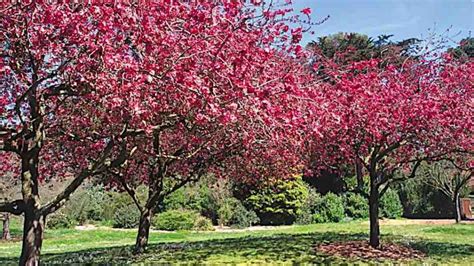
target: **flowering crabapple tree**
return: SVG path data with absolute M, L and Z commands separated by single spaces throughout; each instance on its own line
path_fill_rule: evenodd
M 132 56 L 117 56 L 112 68 L 126 77 L 119 85 L 127 89 L 123 95 L 111 90 L 112 100 L 130 116 L 130 125 L 135 135 L 127 141 L 128 148 L 134 151 L 134 156 L 120 167 L 110 168 L 104 175 L 104 182 L 123 189 L 130 195 L 141 214 L 134 253 L 142 253 L 147 245 L 151 221 L 155 210 L 169 194 L 190 182 L 196 181 L 206 174 L 249 179 L 259 176 L 286 176 L 295 171 L 300 163 L 298 152 L 306 114 L 301 96 L 312 79 L 303 62 L 303 51 L 298 44 L 302 33 L 301 27 L 292 29 L 287 25 L 290 18 L 296 21 L 296 17 L 285 18 L 291 10 L 288 5 L 279 6 L 266 4 L 250 5 L 235 1 L 220 3 L 214 2 L 200 3 L 162 2 L 141 6 L 115 6 L 114 15 L 120 20 L 121 38 L 132 47 Z M 136 187 L 145 184 L 149 193 L 143 202 L 136 195 Z
M 121 54 L 115 51 L 132 51 L 127 43 L 116 41 L 113 37 L 116 33 L 114 29 L 115 22 L 112 18 L 111 9 L 109 4 L 91 5 L 67 3 L 50 5 L 41 1 L 34 1 L 30 3 L 4 1 L 0 5 L 1 28 L 0 51 L 0 167 L 3 173 L 10 172 L 20 181 L 22 199 L 8 199 L 0 204 L 0 211 L 24 216 L 22 252 L 20 258 L 20 265 L 38 265 L 46 217 L 60 208 L 85 179 L 125 162 L 128 155 L 125 143 L 127 137 L 134 134 L 127 125 L 130 118 L 111 108 L 110 85 L 117 91 L 123 88 L 112 82 L 117 79 L 116 73 L 107 70 L 113 57 Z M 40 186 L 54 179 L 71 179 L 70 183 L 49 202 L 41 202 Z
M 457 152 L 472 152 L 474 123 L 469 117 L 473 117 L 473 63 L 452 60 L 447 53 L 441 58 L 435 59 L 406 60 L 404 64 L 398 66 L 390 65 L 380 68 L 380 61 L 375 59 L 351 63 L 347 69 L 340 67 L 333 68 L 326 66 L 325 70 L 334 81 L 334 86 L 323 86 L 316 95 L 321 103 L 322 112 L 327 114 L 316 119 L 317 123 L 327 125 L 318 134 L 319 143 L 310 145 L 311 153 L 322 161 L 331 162 L 343 159 L 352 160 L 356 158 L 362 162 L 363 168 L 370 178 L 369 204 L 370 208 L 370 246 L 379 247 L 379 200 L 391 183 L 399 181 L 395 173 L 404 171 L 405 175 L 412 178 L 423 160 L 438 160 Z

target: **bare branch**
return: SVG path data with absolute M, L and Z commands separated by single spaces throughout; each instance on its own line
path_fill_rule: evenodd
M 0 212 L 7 212 L 15 215 L 19 215 L 23 214 L 24 210 L 25 210 L 24 201 L 19 199 L 11 202 L 4 202 L 0 203 Z

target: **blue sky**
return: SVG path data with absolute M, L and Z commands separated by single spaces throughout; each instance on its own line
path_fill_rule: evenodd
M 292 0 L 296 10 L 300 10 L 305 7 L 310 7 L 312 11 L 311 17 L 313 21 L 318 21 L 330 14 L 330 19 L 320 26 L 314 27 L 315 35 L 306 34 L 302 40 L 305 44 L 318 36 L 322 36 L 339 32 L 356 32 L 375 37 L 381 34 L 394 34 L 393 40 L 400 40 L 412 37 L 423 38 L 433 31 L 440 34 L 450 27 L 449 36 L 457 41 L 469 35 L 474 36 L 473 28 L 474 22 L 474 0 Z M 459 36 L 453 36 L 460 32 Z

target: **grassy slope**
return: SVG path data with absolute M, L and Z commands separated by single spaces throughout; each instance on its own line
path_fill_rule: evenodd
M 43 247 L 43 262 L 161 262 L 201 262 L 232 263 L 261 262 L 341 262 L 342 259 L 328 257 L 317 253 L 313 247 L 319 243 L 327 241 L 341 241 L 347 239 L 367 239 L 368 223 L 357 221 L 346 223 L 309 225 L 286 227 L 263 231 L 243 232 L 194 232 L 152 233 L 150 241 L 151 245 L 147 253 L 139 257 L 131 256 L 130 247 L 134 242 L 136 230 L 117 230 L 105 229 L 85 231 L 71 230 L 47 230 L 46 237 Z M 429 256 L 428 261 L 440 261 L 461 264 L 467 264 L 474 261 L 474 224 L 448 225 L 411 225 L 382 225 L 383 240 L 388 241 L 395 241 L 404 243 L 426 251 Z M 0 262 L 14 262 L 20 251 L 21 242 L 0 242 Z M 13 223 L 14 233 L 19 234 L 18 224 Z

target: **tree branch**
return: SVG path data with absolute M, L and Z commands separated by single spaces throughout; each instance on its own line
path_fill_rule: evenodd
M 0 203 L 0 212 L 7 212 L 16 215 L 22 215 L 25 210 L 24 201 L 20 199 L 10 202 L 4 202 Z
M 126 161 L 126 150 L 123 143 L 121 152 L 117 159 L 111 161 L 107 159 L 111 153 L 114 145 L 114 141 L 110 141 L 105 148 L 99 160 L 98 160 L 91 166 L 86 169 L 83 169 L 66 188 L 51 201 L 42 208 L 41 207 L 41 212 L 45 215 L 49 214 L 55 211 L 61 207 L 69 198 L 71 194 L 75 192 L 78 187 L 82 184 L 85 179 L 89 177 L 100 173 L 106 170 L 110 167 L 114 167 L 119 165 Z
M 128 185 L 128 184 L 120 173 L 117 173 L 110 170 L 110 171 L 107 172 L 109 173 L 115 177 L 120 183 L 125 190 L 129 195 L 131 197 L 135 204 L 138 208 L 141 213 L 143 212 L 143 208 L 137 196 L 135 189 L 134 189 Z

